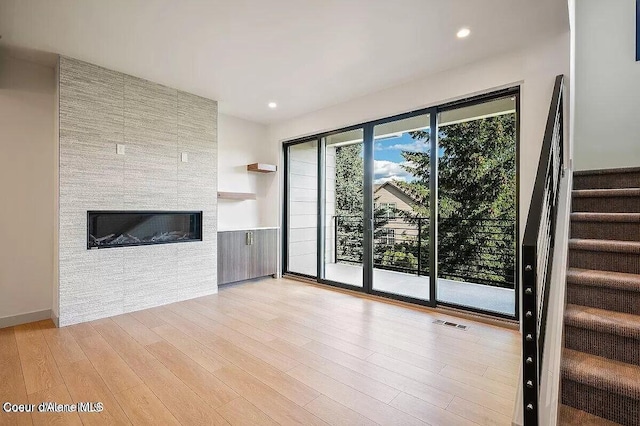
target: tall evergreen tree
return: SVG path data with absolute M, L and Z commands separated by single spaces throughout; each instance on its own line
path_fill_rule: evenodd
M 516 126 L 514 113 L 443 126 L 440 130 L 438 167 L 439 211 L 439 263 L 440 277 L 479 282 L 508 287 L 512 287 L 515 272 L 516 216 L 516 177 L 515 148 Z M 355 262 L 362 262 L 363 242 L 363 162 L 360 144 L 336 147 L 336 214 L 339 218 L 337 243 L 340 257 Z M 416 201 L 411 212 L 395 211 L 418 229 L 418 220 L 422 223 L 420 272 L 428 275 L 429 204 L 430 162 L 428 130 L 410 132 L 412 138 L 424 145 L 424 150 L 402 151 L 403 167 L 413 178 L 410 182 L 394 181 L 396 185 Z M 374 255 L 377 263 L 383 263 L 386 267 L 412 270 L 417 267 L 418 246 L 405 240 L 390 247 L 376 244 Z M 387 222 L 383 211 L 379 209 L 374 212 L 377 230 L 374 239 L 380 237 Z
M 363 256 L 363 167 L 362 144 L 353 144 L 335 148 L 335 210 L 338 232 L 338 237 L 337 241 L 338 253 L 336 253 L 340 258 L 349 260 L 357 263 L 362 262 Z
M 508 114 L 444 126 L 440 129 L 439 140 L 440 153 L 438 166 L 439 214 L 439 265 L 441 276 L 456 278 L 472 277 L 479 281 L 491 282 L 500 285 L 511 286 L 514 272 L 515 226 L 516 203 L 515 194 L 515 114 Z M 398 182 L 399 186 L 417 200 L 414 211 L 406 215 L 406 220 L 415 221 L 417 217 L 429 217 L 430 154 L 426 152 L 412 152 L 404 151 L 402 155 L 405 161 L 403 168 L 417 179 L 410 182 Z M 428 141 L 428 133 L 424 131 L 411 132 L 412 137 L 417 140 Z M 428 230 L 425 235 L 422 240 L 428 239 Z
M 335 148 L 335 200 L 336 206 L 335 210 L 337 225 L 337 257 L 356 263 L 361 263 L 363 258 L 364 212 L 363 206 L 364 194 L 364 167 L 361 144 L 352 144 Z M 379 239 L 384 232 L 383 228 L 388 222 L 385 216 L 386 210 L 377 207 L 374 211 L 375 225 L 374 241 Z M 381 258 L 388 248 L 377 245 L 375 246 L 376 258 Z

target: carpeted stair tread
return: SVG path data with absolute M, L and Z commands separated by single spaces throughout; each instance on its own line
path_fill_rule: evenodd
M 558 426 L 619 426 L 619 424 L 594 415 L 563 404 L 560 404 L 559 419 Z
M 580 170 L 573 171 L 573 176 L 589 176 L 604 175 L 619 174 L 640 173 L 640 167 L 625 167 L 623 168 L 597 169 L 591 170 Z
M 640 213 L 604 213 L 582 212 L 571 213 L 571 220 L 575 222 L 606 222 L 629 223 L 640 223 Z
M 640 187 L 640 167 L 634 167 L 632 168 L 611 169 L 601 170 L 596 170 L 581 172 L 573 172 L 573 187 L 576 189 L 594 189 L 617 188 L 621 188 Z
M 567 272 L 567 283 L 572 284 L 594 287 L 601 287 L 627 291 L 640 292 L 640 275 L 626 273 L 585 269 L 575 268 L 569 268 Z
M 561 371 L 563 379 L 583 384 L 590 387 L 599 389 L 605 392 L 618 394 L 634 400 L 640 400 L 640 366 L 637 366 L 592 355 L 565 348 L 563 352 Z
M 640 339 L 640 316 L 583 306 L 568 304 L 565 310 L 565 325 L 586 329 L 602 333 L 606 333 L 634 339 Z M 640 349 L 640 342 L 638 342 L 639 347 Z
M 616 188 L 614 189 L 591 189 L 573 190 L 572 194 L 574 198 L 600 198 L 623 197 L 640 197 L 640 188 Z
M 637 184 L 632 187 L 622 187 L 607 189 L 611 187 L 590 187 L 593 188 L 602 188 L 600 189 L 577 189 L 572 192 L 572 211 L 577 212 L 585 212 L 640 213 L 640 176 Z
M 569 250 L 576 250 L 618 253 L 640 254 L 640 242 L 630 241 L 608 240 L 586 239 L 569 239 Z
M 578 239 L 599 239 L 623 241 L 633 241 L 640 242 L 640 213 L 614 212 L 590 212 L 583 211 L 571 213 L 571 238 Z

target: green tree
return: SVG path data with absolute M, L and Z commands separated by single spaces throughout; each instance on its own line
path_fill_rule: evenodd
M 441 277 L 512 287 L 515 272 L 516 214 L 515 114 L 508 114 L 444 126 L 439 132 L 439 248 L 439 268 Z M 394 212 L 417 228 L 419 220 L 422 226 L 420 262 L 417 243 L 401 242 L 391 246 L 380 244 L 374 247 L 375 265 L 400 270 L 414 270 L 420 265 L 421 273 L 428 273 L 430 173 L 429 131 L 415 131 L 410 133 L 412 138 L 424 145 L 422 150 L 402 152 L 404 163 L 402 167 L 414 177 L 410 182 L 397 181 L 393 182 L 416 201 L 411 212 Z M 363 162 L 360 144 L 336 147 L 336 215 L 341 218 L 338 227 L 338 249 L 341 258 L 362 263 L 363 241 Z M 384 233 L 384 227 L 388 222 L 382 209 L 373 212 L 376 219 L 376 239 Z
M 515 114 L 509 114 L 449 125 L 440 129 L 439 140 L 440 151 L 438 168 L 439 210 L 439 265 L 441 276 L 456 278 L 472 277 L 479 281 L 508 286 L 514 284 L 508 278 L 514 275 L 515 221 L 516 208 L 515 201 Z M 405 161 L 403 168 L 417 178 L 410 182 L 398 182 L 399 186 L 417 201 L 413 212 L 405 215 L 407 220 L 414 221 L 419 217 L 429 218 L 430 152 L 404 152 L 402 154 Z M 428 143 L 429 137 L 428 132 L 417 131 L 410 134 L 414 139 Z M 428 239 L 428 230 L 424 230 L 423 240 Z
M 364 185 L 363 181 L 364 169 L 361 143 L 335 147 L 335 201 L 336 205 L 335 210 L 337 225 L 337 255 L 342 259 L 358 263 L 363 262 L 364 211 L 363 207 L 364 193 Z M 389 222 L 383 218 L 383 210 L 377 208 L 374 212 L 376 227 L 374 238 L 379 238 L 384 232 L 382 228 Z M 376 248 L 377 252 L 385 251 L 386 247 Z M 378 252 L 375 257 L 380 257 Z
M 337 242 L 338 253 L 336 253 L 340 258 L 359 263 L 363 261 L 363 171 L 362 144 L 357 144 L 335 147 L 335 209 L 337 232 Z

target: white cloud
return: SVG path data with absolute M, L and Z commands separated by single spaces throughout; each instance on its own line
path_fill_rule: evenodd
M 374 160 L 374 180 L 377 185 L 388 181 L 395 180 L 403 181 L 407 182 L 413 180 L 414 178 L 411 174 L 402 168 L 402 165 L 407 163 L 400 163 L 384 160 Z
M 400 181 L 404 181 L 403 179 L 399 179 L 394 177 L 381 177 L 383 178 L 376 179 L 374 180 L 374 184 L 378 185 L 379 184 L 383 184 L 390 181 L 395 182 Z
M 385 150 L 396 150 L 414 152 L 428 152 L 429 148 L 429 144 L 423 141 L 417 140 L 411 143 L 401 144 L 396 144 L 388 146 L 384 146 L 380 144 L 376 144 L 376 150 L 380 151 Z

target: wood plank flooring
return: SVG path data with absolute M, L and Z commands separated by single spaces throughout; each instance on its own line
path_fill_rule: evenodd
M 265 279 L 220 289 L 220 294 L 59 329 L 48 320 L 0 330 L 0 402 L 22 403 L 57 402 L 103 402 L 104 410 L 98 413 L 0 413 L 0 424 L 72 424 L 293 425 L 510 425 L 520 361 L 519 335 L 516 331 L 422 309 L 407 307 L 285 279 Z M 432 323 L 438 318 L 468 325 L 467 331 Z

